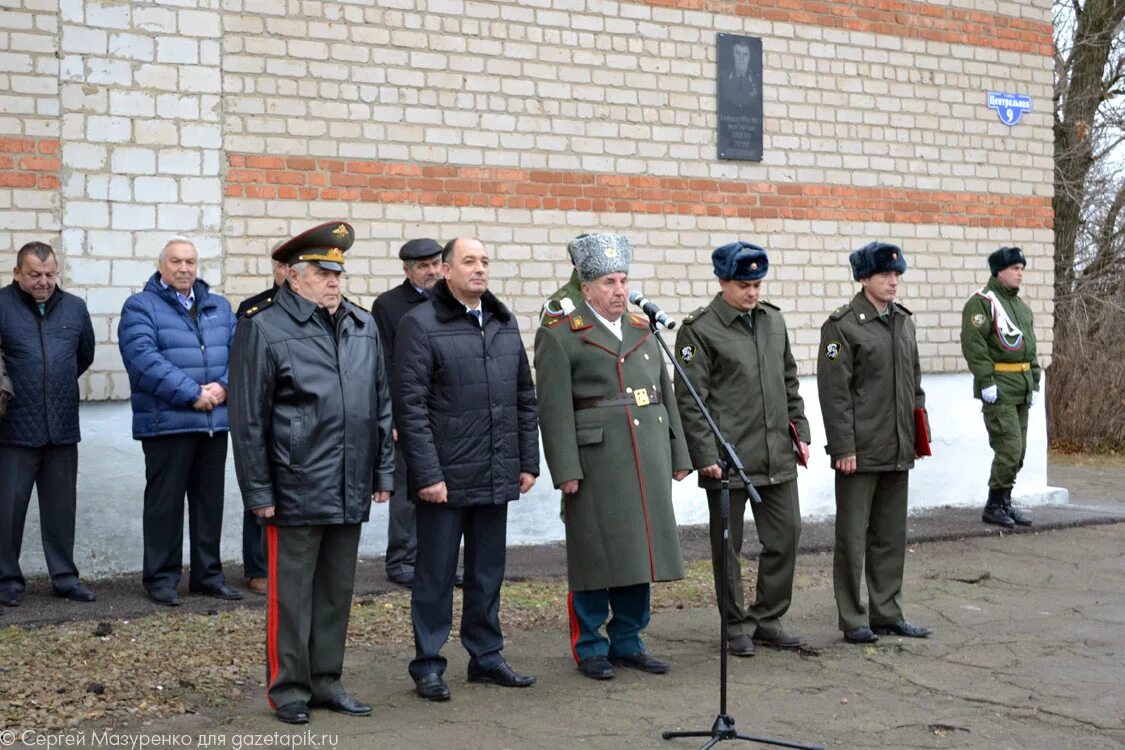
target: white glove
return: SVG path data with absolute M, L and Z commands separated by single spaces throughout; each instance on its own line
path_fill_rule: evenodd
M 981 390 L 981 398 L 985 403 L 992 404 L 996 402 L 998 398 L 998 388 L 996 384 L 994 384 Z
M 1029 406 L 1033 406 L 1037 399 L 1037 392 L 1033 390 L 1030 394 L 1028 402 Z

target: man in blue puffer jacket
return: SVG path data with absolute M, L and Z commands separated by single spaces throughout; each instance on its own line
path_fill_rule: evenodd
M 196 277 L 199 254 L 190 240 L 176 236 L 165 245 L 158 262 L 158 269 L 142 291 L 129 297 L 123 307 L 118 330 L 119 346 L 132 389 L 133 437 L 142 443 L 146 467 L 143 523 L 144 537 L 143 583 L 153 601 L 172 606 L 180 604 L 176 588 L 181 577 L 184 497 L 189 501 L 190 561 L 189 591 L 227 599 L 242 599 L 242 593 L 225 584 L 220 555 L 228 426 L 226 399 L 229 348 L 237 321 L 227 300 L 210 292 L 210 286 Z

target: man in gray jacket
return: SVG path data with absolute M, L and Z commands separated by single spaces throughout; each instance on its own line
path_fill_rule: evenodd
M 345 252 L 354 240 L 353 228 L 337 221 L 304 232 L 275 250 L 274 259 L 289 264 L 288 278 L 270 304 L 241 319 L 231 352 L 229 414 L 237 475 L 245 506 L 265 525 L 264 546 L 268 562 L 267 657 L 267 699 L 281 722 L 302 724 L 308 722 L 310 705 L 354 716 L 368 716 L 373 709 L 346 694 L 341 677 L 361 524 L 368 520 L 371 501 L 386 502 L 394 487 L 394 454 L 388 386 L 376 325 L 369 314 L 340 295 Z

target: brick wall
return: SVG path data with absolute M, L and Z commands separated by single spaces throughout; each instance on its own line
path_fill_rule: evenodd
M 0 206 L 22 200 L 17 220 L 54 238 L 65 256 L 68 287 L 88 297 L 103 345 L 87 390 L 94 399 L 126 395 L 113 342 L 115 316 L 125 295 L 139 286 L 168 235 L 189 232 L 205 255 L 204 275 L 236 301 L 268 283 L 267 249 L 275 240 L 321 220 L 348 219 L 359 237 L 349 256 L 348 293 L 364 304 L 401 279 L 396 247 L 412 236 L 480 235 L 494 256 L 493 287 L 517 312 L 529 343 L 540 302 L 568 275 L 564 246 L 579 231 L 623 231 L 638 247 L 632 277 L 675 312 L 694 309 L 715 290 L 708 261 L 710 248 L 739 236 L 765 245 L 772 254 L 766 296 L 787 311 L 801 370 L 811 374 L 820 321 L 855 289 L 845 262 L 849 250 L 874 237 L 901 241 L 911 262 L 902 300 L 916 312 L 925 369 L 936 373 L 963 370 L 957 339 L 961 301 L 986 277 L 985 255 L 1001 243 L 1021 243 L 1030 259 L 1027 295 L 1039 315 L 1041 351 L 1049 357 L 1052 158 L 1050 2 L 847 0 L 639 0 L 631 2 L 405 0 L 393 3 L 236 0 L 98 2 L 9 0 L 3 26 L 28 30 L 0 35 L 0 143 L 33 144 L 32 151 L 0 152 L 20 167 L 0 184 Z M 763 38 L 765 156 L 762 163 L 715 159 L 715 32 L 751 34 Z M 1030 94 L 1035 110 L 1009 129 L 984 104 L 988 89 Z M 50 138 L 60 143 L 61 163 L 51 163 Z

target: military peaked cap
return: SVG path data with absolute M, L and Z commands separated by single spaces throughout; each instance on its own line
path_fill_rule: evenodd
M 353 227 L 345 222 L 329 222 L 310 229 L 285 242 L 272 253 L 273 260 L 293 265 L 304 262 L 313 263 L 331 271 L 344 271 L 344 254 L 354 243 L 355 235 Z

